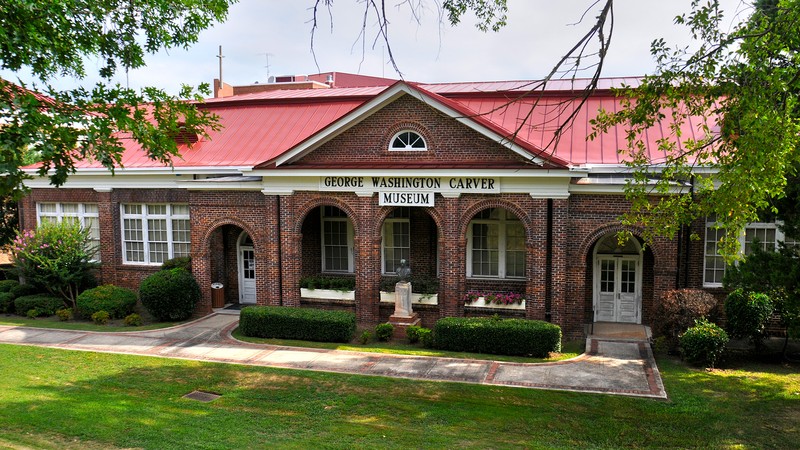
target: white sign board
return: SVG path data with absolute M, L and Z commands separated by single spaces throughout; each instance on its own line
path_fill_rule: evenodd
M 401 191 L 381 191 L 378 193 L 379 199 L 379 206 L 405 206 L 428 207 L 433 207 L 435 195 L 434 192 Z

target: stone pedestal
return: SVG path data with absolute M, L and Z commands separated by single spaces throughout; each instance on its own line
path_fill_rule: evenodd
M 394 326 L 393 338 L 398 339 L 406 338 L 406 329 L 410 326 L 414 325 L 419 326 L 421 320 L 418 315 L 412 311 L 411 300 L 412 288 L 411 283 L 402 281 L 396 284 L 395 289 L 395 310 L 393 315 L 389 319 L 389 323 Z
M 395 310 L 393 316 L 404 317 L 409 317 L 413 314 L 411 303 L 412 287 L 411 283 L 402 281 L 395 284 Z

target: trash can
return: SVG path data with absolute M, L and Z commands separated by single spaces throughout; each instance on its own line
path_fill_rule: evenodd
M 221 308 L 225 306 L 225 299 L 223 285 L 224 284 L 217 282 L 211 284 L 212 292 L 212 308 Z

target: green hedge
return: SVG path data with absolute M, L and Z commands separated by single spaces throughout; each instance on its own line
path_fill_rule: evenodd
M 239 324 L 240 331 L 246 336 L 266 338 L 293 339 L 322 342 L 350 342 L 356 329 L 356 321 L 354 313 L 303 308 L 266 306 L 252 306 L 242 309 Z
M 475 318 L 448 317 L 438 320 L 433 331 L 435 348 L 447 350 L 510 355 L 530 355 L 536 357 L 545 357 L 551 352 L 559 352 L 561 348 L 561 340 L 562 334 L 559 326 L 546 322 L 540 321 L 519 319 Z
M 13 294 L 9 292 L 0 292 L 0 313 L 14 313 L 14 300 L 15 298 Z
M 355 290 L 355 277 L 337 277 L 317 276 L 301 277 L 300 284 L 300 288 L 313 289 L 325 289 L 341 291 L 350 291 Z
M 180 267 L 167 270 L 161 270 L 149 276 L 142 281 L 139 288 L 139 294 L 141 303 L 153 317 L 160 321 L 178 321 L 188 319 L 194 311 L 195 307 L 201 296 L 200 288 L 191 273 Z
M 16 280 L 0 280 L 0 293 L 3 293 L 8 292 L 13 288 L 19 285 L 20 283 Z
M 64 302 L 60 298 L 45 294 L 38 294 L 34 295 L 31 295 L 19 297 L 14 300 L 14 306 L 15 312 L 19 315 L 25 316 L 29 310 L 35 309 L 38 313 L 38 316 L 53 316 L 58 309 L 64 308 Z
M 85 317 L 90 317 L 99 311 L 105 311 L 109 314 L 110 318 L 117 319 L 121 319 L 133 312 L 137 301 L 137 297 L 136 293 L 129 289 L 109 284 L 86 290 L 77 297 L 77 306 L 79 313 Z

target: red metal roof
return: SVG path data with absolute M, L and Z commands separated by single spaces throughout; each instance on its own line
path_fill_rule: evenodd
M 211 108 L 218 117 L 223 130 L 209 132 L 211 140 L 201 140 L 192 147 L 179 146 L 183 158 L 173 160 L 174 167 L 210 167 L 243 166 L 250 167 L 281 154 L 363 103 L 364 99 L 338 99 L 325 102 L 296 102 L 265 105 L 242 102 L 235 104 L 221 105 Z M 132 140 L 124 140 L 126 149 L 121 164 L 126 168 L 161 167 L 147 157 Z M 78 161 L 76 168 L 94 168 L 101 167 L 98 162 L 86 161 Z
M 545 87 L 546 95 L 534 95 L 509 103 L 532 86 L 531 81 L 423 84 L 405 83 L 410 87 L 436 100 L 477 124 L 510 140 L 535 156 L 548 160 L 557 166 L 597 164 L 618 164 L 623 162 L 617 150 L 625 146 L 623 127 L 617 127 L 591 141 L 587 139 L 592 130 L 590 120 L 596 117 L 599 108 L 616 111 L 620 102 L 607 89 L 623 85 L 638 85 L 638 78 L 600 79 L 600 90 L 593 94 L 578 113 L 573 123 L 557 143 L 551 143 L 554 131 L 579 102 L 575 94 L 586 86 L 587 80 L 564 80 L 550 83 Z M 223 130 L 210 132 L 211 140 L 200 140 L 191 148 L 181 147 L 182 158 L 173 162 L 175 167 L 254 167 L 290 152 L 296 146 L 386 90 L 386 86 L 270 91 L 208 100 L 199 106 L 217 113 Z M 159 167 L 158 163 L 151 160 L 130 141 L 125 141 L 126 149 L 122 162 L 125 168 Z M 669 132 L 668 123 L 661 123 L 647 132 L 646 140 L 651 161 L 663 160 L 666 156 L 656 143 Z M 77 168 L 101 167 L 97 162 L 81 161 L 76 164 Z M 691 126 L 685 126 L 684 137 L 697 137 Z

